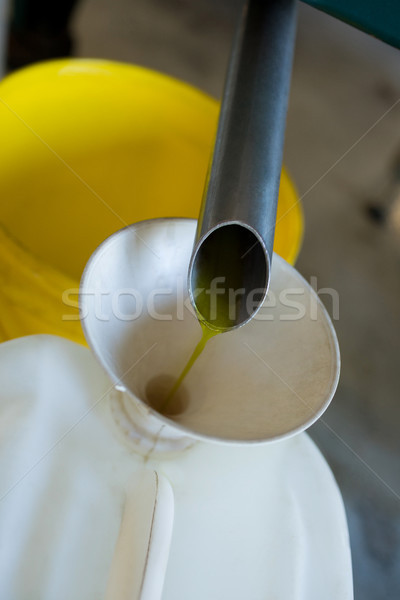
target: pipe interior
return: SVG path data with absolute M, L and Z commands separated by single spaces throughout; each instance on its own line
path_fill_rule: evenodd
M 269 272 L 268 259 L 265 248 L 259 238 L 253 231 L 238 223 L 229 223 L 218 227 L 202 240 L 194 256 L 190 276 L 190 285 L 193 302 L 200 318 L 213 328 L 219 330 L 227 330 L 242 325 L 250 319 L 264 300 L 268 285 Z

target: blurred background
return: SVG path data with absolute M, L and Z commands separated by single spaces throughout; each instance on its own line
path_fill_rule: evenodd
M 329 462 L 343 494 L 351 538 L 356 600 L 396 599 L 400 597 L 400 167 L 400 51 L 314 9 L 299 3 L 299 23 L 286 135 L 285 162 L 303 202 L 305 217 L 304 243 L 296 266 L 309 282 L 312 276 L 332 317 L 331 295 L 322 293 L 324 288 L 333 288 L 339 294 L 339 318 L 334 321 L 341 349 L 342 367 L 339 389 L 329 410 L 309 432 Z M 46 58 L 68 55 L 112 59 L 142 65 L 183 80 L 220 99 L 233 30 L 241 2 L 234 0 L 88 0 L 52 3 L 17 1 L 11 7 L 12 17 L 2 5 L 2 25 L 11 31 L 4 49 L 4 70 L 10 70 Z

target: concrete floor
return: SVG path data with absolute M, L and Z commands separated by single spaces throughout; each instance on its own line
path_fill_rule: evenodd
M 335 321 L 342 354 L 342 374 L 336 397 L 325 415 L 310 431 L 332 467 L 343 494 L 348 516 L 353 556 L 355 600 L 396 599 L 400 598 L 400 393 L 400 235 L 393 232 L 389 224 L 372 222 L 366 210 L 369 203 L 384 204 L 391 198 L 386 188 L 393 171 L 392 165 L 400 146 L 400 52 L 303 4 L 300 8 L 298 37 L 286 137 L 285 161 L 295 181 L 304 204 L 306 231 L 303 248 L 296 266 L 307 279 L 316 275 L 318 288 L 331 287 L 339 293 L 340 305 L 339 319 Z M 83 0 L 73 19 L 78 55 L 109 58 L 141 64 L 181 78 L 218 97 L 221 92 L 238 1 L 183 0 Z

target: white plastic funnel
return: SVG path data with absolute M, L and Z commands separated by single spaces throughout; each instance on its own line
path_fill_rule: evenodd
M 316 294 L 296 270 L 278 256 L 274 254 L 269 295 L 259 313 L 245 326 L 212 338 L 180 387 L 181 402 L 176 413 L 167 417 L 148 406 L 149 394 L 154 395 L 154 389 L 171 386 L 179 375 L 201 336 L 201 329 L 187 297 L 187 275 L 196 227 L 196 221 L 183 219 L 158 219 L 135 224 L 112 235 L 95 252 L 86 267 L 81 284 L 81 316 L 86 339 L 100 362 L 114 381 L 128 392 L 130 399 L 125 409 L 141 427 L 141 437 L 146 431 L 161 445 L 187 437 L 203 438 L 221 442 L 263 442 L 285 437 L 305 429 L 323 413 L 333 397 L 338 381 L 340 361 L 336 335 L 328 315 Z

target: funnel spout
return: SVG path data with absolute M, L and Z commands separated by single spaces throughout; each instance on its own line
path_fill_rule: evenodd
M 296 25 L 296 0 L 251 0 L 245 3 L 239 26 L 233 43 L 215 145 L 204 194 L 189 271 L 188 283 L 191 300 L 200 318 L 208 322 L 214 328 L 224 330 L 240 326 L 251 319 L 263 302 L 268 289 L 273 247 L 284 139 L 284 135 Z M 219 284 L 226 287 L 214 299 L 216 287 L 215 278 L 224 278 Z M 238 285 L 235 289 L 229 288 L 231 284 Z

